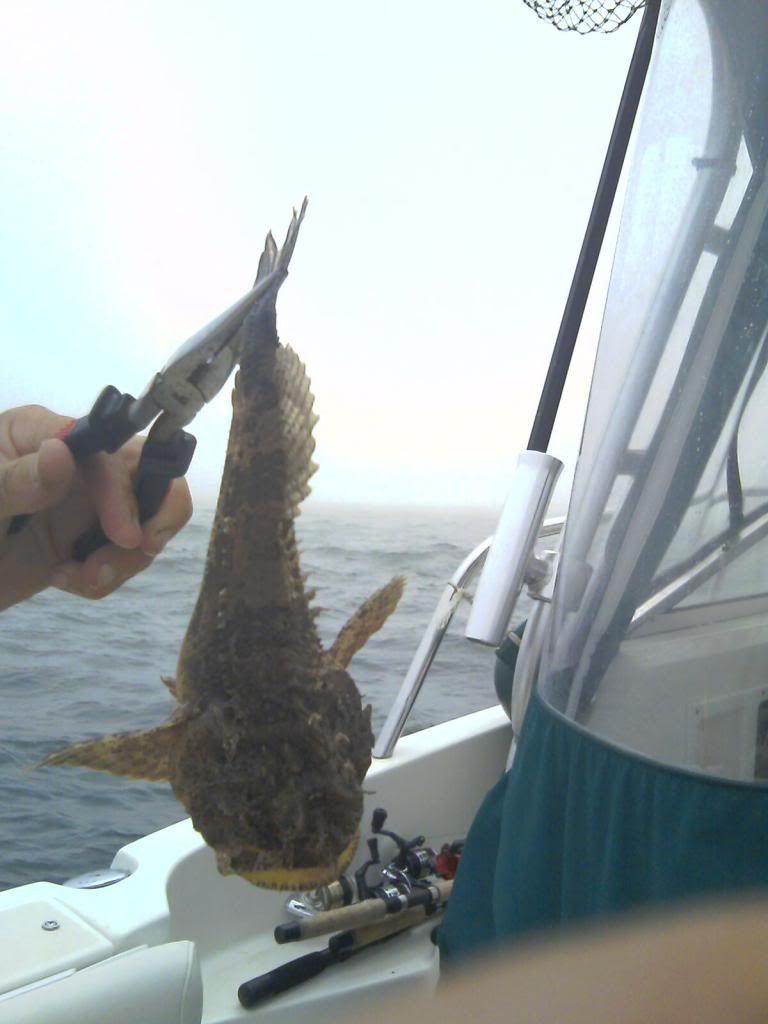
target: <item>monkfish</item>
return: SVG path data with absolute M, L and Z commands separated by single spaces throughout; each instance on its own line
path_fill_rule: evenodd
M 356 850 L 362 807 L 362 784 L 370 762 L 372 744 L 371 717 L 346 669 L 353 656 L 396 608 L 405 581 L 397 576 L 358 608 L 326 652 L 319 638 L 312 592 L 301 572 L 294 523 L 314 472 L 313 399 L 304 366 L 293 350 L 278 341 L 275 304 L 278 286 L 251 312 L 242 326 L 227 453 L 201 588 L 180 652 L 175 678 L 163 679 L 177 703 L 169 719 L 156 727 L 77 743 L 47 757 L 43 765 L 77 765 L 135 778 L 169 782 L 200 833 L 215 852 L 219 869 L 269 888 L 308 889 L 330 882 L 344 871 Z M 281 251 L 268 234 L 257 280 L 281 263 L 287 268 L 307 202 L 295 213 Z

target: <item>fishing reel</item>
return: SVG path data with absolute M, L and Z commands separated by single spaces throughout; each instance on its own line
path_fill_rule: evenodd
M 386 809 L 378 808 L 373 811 L 371 822 L 371 835 L 367 841 L 369 857 L 351 876 L 345 875 L 327 885 L 303 894 L 301 900 L 291 900 L 288 909 L 297 916 L 336 909 L 360 901 L 378 898 L 387 903 L 399 902 L 402 895 L 408 895 L 423 879 L 436 874 L 452 879 L 462 843 L 445 844 L 439 853 L 425 844 L 425 837 L 420 835 L 407 839 L 394 831 L 384 827 L 388 816 Z M 397 852 L 389 861 L 383 864 L 380 854 L 380 836 L 390 840 L 395 844 Z
M 277 923 L 273 935 L 278 946 L 329 935 L 327 948 L 304 954 L 244 983 L 237 992 L 242 1006 L 249 1007 L 315 976 L 331 964 L 339 963 L 367 948 L 388 941 L 425 923 L 443 910 L 450 897 L 454 881 L 440 874 L 441 863 L 454 847 L 451 857 L 457 860 L 460 844 L 445 844 L 439 854 L 425 844 L 425 837 L 421 835 L 408 839 L 385 827 L 387 811 L 380 807 L 373 812 L 371 826 L 372 834 L 367 841 L 369 857 L 351 876 L 345 875 L 329 885 L 290 898 L 285 906 L 294 919 Z M 382 837 L 395 845 L 396 852 L 387 862 L 382 861 L 379 843 Z

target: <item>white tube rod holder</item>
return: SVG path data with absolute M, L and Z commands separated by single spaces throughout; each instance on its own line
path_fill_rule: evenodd
M 523 586 L 526 570 L 563 463 L 546 453 L 528 450 L 520 453 L 510 489 L 476 591 L 465 631 L 466 639 L 496 647 L 504 638 L 516 600 Z

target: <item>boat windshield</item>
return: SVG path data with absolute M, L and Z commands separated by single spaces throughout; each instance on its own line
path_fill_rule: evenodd
M 768 179 L 766 175 L 768 115 L 768 5 L 744 0 L 670 0 L 663 9 L 639 125 L 553 605 L 552 626 L 540 676 L 539 694 L 557 711 L 605 739 L 666 764 L 743 781 L 768 779 L 768 416 Z

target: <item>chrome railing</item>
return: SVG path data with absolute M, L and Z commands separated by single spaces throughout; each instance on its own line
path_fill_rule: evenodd
M 463 599 L 467 598 L 466 589 L 482 568 L 494 537 L 489 537 L 472 550 L 459 566 L 444 587 L 434 612 L 418 646 L 388 715 L 380 731 L 373 748 L 373 757 L 382 759 L 391 757 L 394 749 L 455 613 Z M 539 539 L 560 535 L 564 522 L 564 516 L 545 520 L 538 534 Z

